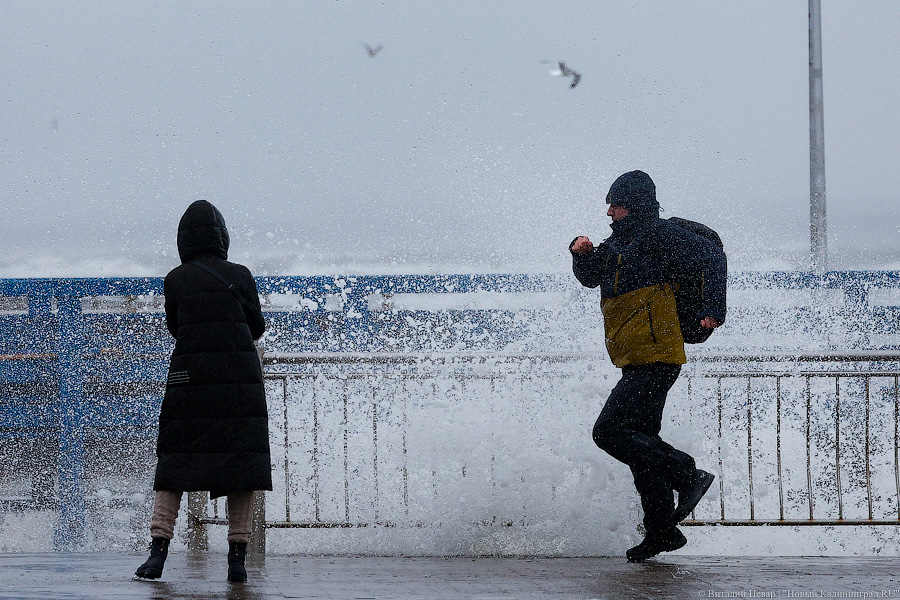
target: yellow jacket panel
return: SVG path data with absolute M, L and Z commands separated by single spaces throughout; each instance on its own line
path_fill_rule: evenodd
M 604 316 L 606 345 L 612 362 L 618 367 L 662 362 L 672 364 L 684 364 L 686 360 L 684 343 L 679 324 L 674 293 L 669 283 L 640 288 L 614 297 L 601 299 L 601 308 Z

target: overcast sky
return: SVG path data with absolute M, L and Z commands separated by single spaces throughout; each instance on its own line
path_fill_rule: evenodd
M 566 247 L 577 233 L 601 240 L 609 234 L 603 198 L 615 176 L 638 167 L 653 176 L 666 214 L 700 220 L 721 231 L 735 268 L 799 267 L 808 248 L 809 149 L 807 1 L 451 1 L 442 2 L 0 2 L 0 200 L 4 208 L 0 275 L 162 275 L 178 262 L 175 243 L 177 220 L 190 202 L 204 197 L 220 207 L 232 232 L 232 258 L 263 274 L 361 271 L 564 271 L 570 267 Z M 900 198 L 894 182 L 900 158 L 900 1 L 823 1 L 826 172 L 831 263 L 842 268 L 900 267 Z M 549 73 L 558 59 L 583 74 L 578 88 Z M 370 59 L 362 43 L 385 48 Z

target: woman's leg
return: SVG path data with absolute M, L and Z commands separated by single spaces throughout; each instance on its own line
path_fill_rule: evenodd
M 245 564 L 245 558 L 250 535 L 252 509 L 254 492 L 246 492 L 232 493 L 227 496 L 227 508 L 229 528 L 228 537 L 229 546 L 228 561 L 228 582 L 244 582 L 248 579 Z
M 254 492 L 251 491 L 247 492 L 240 492 L 228 494 L 227 499 L 227 509 L 229 528 L 227 541 L 232 542 L 245 543 L 249 542 L 251 523 L 253 496 Z
M 179 510 L 183 492 L 179 491 L 157 490 L 155 496 L 153 513 L 150 526 L 151 537 L 171 540 L 173 538 L 175 523 Z
M 173 536 L 176 518 L 179 510 L 182 492 L 160 490 L 155 493 L 154 508 L 150 527 L 152 539 L 150 549 L 150 557 L 134 572 L 137 577 L 152 579 L 157 579 L 162 575 L 168 551 L 169 543 Z

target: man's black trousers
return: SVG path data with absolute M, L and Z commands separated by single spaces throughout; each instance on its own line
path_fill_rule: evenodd
M 644 523 L 649 535 L 663 532 L 675 525 L 673 521 L 674 503 L 673 490 L 683 488 L 693 480 L 696 468 L 693 457 L 664 442 L 659 435 L 667 393 L 678 377 L 682 366 L 658 362 L 646 365 L 623 367 L 621 379 L 613 389 L 593 428 L 593 439 L 598 446 L 612 456 L 630 467 L 644 512 Z

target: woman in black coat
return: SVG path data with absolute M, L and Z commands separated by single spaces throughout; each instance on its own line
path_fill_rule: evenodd
M 227 261 L 229 237 L 222 214 L 206 200 L 193 202 L 179 221 L 177 244 L 182 264 L 167 275 L 164 286 L 167 327 L 176 341 L 170 364 L 167 384 L 159 420 L 154 512 L 151 522 L 151 556 L 136 572 L 137 577 L 160 578 L 183 491 L 209 491 L 212 498 L 227 495 L 229 523 L 228 581 L 246 581 L 244 558 L 249 537 L 253 491 L 272 490 L 267 411 L 262 369 L 254 342 L 266 330 L 255 283 L 247 267 Z

